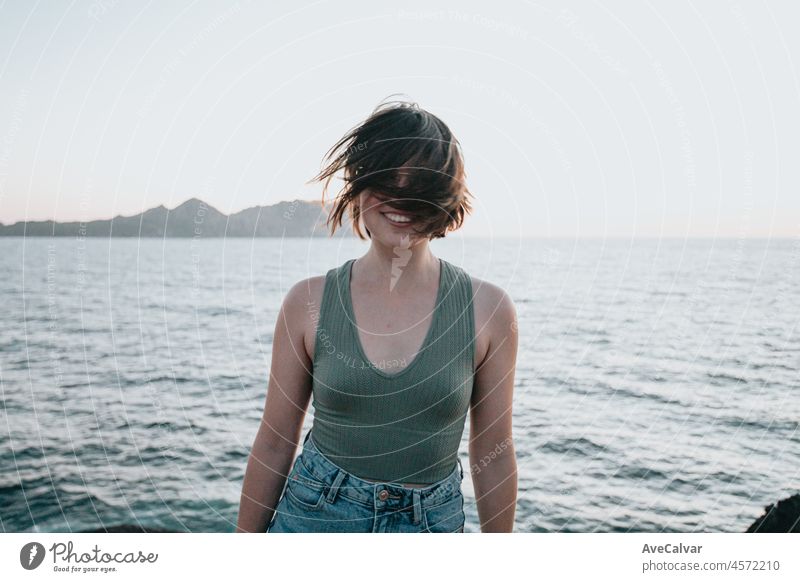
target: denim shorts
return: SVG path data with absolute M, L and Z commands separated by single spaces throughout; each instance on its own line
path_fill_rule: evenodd
M 448 477 L 423 488 L 404 487 L 398 483 L 367 481 L 345 471 L 320 452 L 314 444 L 310 429 L 304 440 L 302 451 L 295 460 L 272 520 L 266 529 L 268 533 L 343 532 L 369 533 L 373 532 L 418 533 L 461 533 L 464 529 L 465 515 L 463 509 L 464 500 L 460 485 L 463 478 L 463 469 L 460 459 Z

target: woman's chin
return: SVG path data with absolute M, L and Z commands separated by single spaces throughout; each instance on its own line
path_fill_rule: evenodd
M 410 248 L 413 245 L 419 242 L 419 235 L 415 233 L 413 229 L 409 228 L 397 229 L 390 228 L 375 229 L 369 229 L 372 235 L 372 239 L 377 241 L 386 246 Z

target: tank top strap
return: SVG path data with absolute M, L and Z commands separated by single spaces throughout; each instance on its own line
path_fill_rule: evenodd
M 349 339 L 348 326 L 350 322 L 346 312 L 345 302 L 347 297 L 343 294 L 349 289 L 344 286 L 345 283 L 349 284 L 349 263 L 356 259 L 351 259 L 338 266 L 327 271 L 317 319 L 314 354 L 314 361 L 317 361 L 321 350 L 326 349 L 343 350 L 349 350 L 349 346 L 342 345 Z
M 465 356 L 462 352 L 467 351 L 474 368 L 475 319 L 474 310 L 474 295 L 471 277 L 464 269 L 441 258 L 443 268 L 447 270 L 447 283 L 448 287 L 443 297 L 442 304 L 438 307 L 442 312 L 437 319 L 440 325 L 439 336 L 447 337 L 447 341 L 454 344 L 453 348 L 458 352 L 458 357 Z

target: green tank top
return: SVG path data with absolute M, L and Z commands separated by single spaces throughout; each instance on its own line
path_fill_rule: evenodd
M 431 484 L 443 479 L 454 469 L 472 394 L 474 370 L 474 311 L 471 279 L 463 269 L 441 259 L 439 287 L 435 308 L 426 337 L 419 352 L 404 368 L 392 373 L 366 357 L 357 332 L 350 293 L 350 274 L 354 258 L 328 271 L 318 315 L 313 364 L 313 401 L 314 415 L 311 438 L 321 452 L 346 471 L 358 477 L 375 481 Z

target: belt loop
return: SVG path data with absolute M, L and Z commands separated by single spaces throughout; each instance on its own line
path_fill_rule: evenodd
M 345 471 L 339 470 L 326 496 L 326 500 L 330 503 L 333 502 L 338 491 L 340 485 L 346 475 Z
M 311 427 L 307 432 L 305 438 L 304 436 L 303 445 L 308 441 L 308 440 L 311 434 L 311 429 L 312 431 Z
M 422 510 L 420 493 L 419 489 L 414 488 L 412 496 L 413 500 L 413 523 L 418 524 L 421 519 Z

